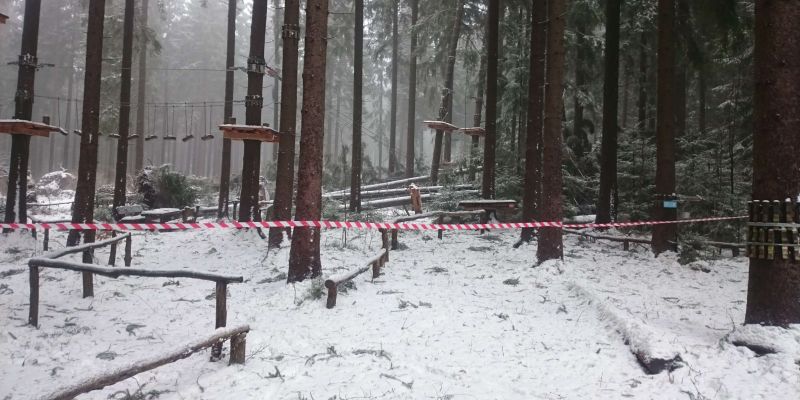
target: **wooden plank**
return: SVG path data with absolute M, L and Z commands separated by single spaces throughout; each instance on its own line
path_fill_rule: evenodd
M 481 127 L 471 127 L 467 128 L 463 128 L 459 129 L 459 131 L 467 135 L 471 136 L 484 137 L 485 135 L 485 129 Z
M 10 119 L 12 120 L 0 120 L 0 133 L 18 134 L 41 137 L 49 137 L 51 132 L 55 132 L 59 131 L 59 127 L 53 126 L 48 124 L 37 122 L 22 120 Z
M 269 127 L 242 125 L 223 124 L 218 126 L 223 133 L 223 137 L 226 139 L 235 140 L 250 140 L 274 143 L 280 142 L 279 133 L 273 129 Z
M 197 352 L 229 338 L 245 334 L 251 330 L 248 324 L 231 329 L 217 329 L 212 335 L 195 340 L 176 349 L 164 355 L 135 362 L 111 371 L 85 379 L 78 383 L 51 393 L 40 398 L 48 400 L 70 400 L 79 395 L 104 388 L 139 374 L 176 361 L 187 358 Z M 240 340 L 244 341 L 244 336 L 240 336 Z M 241 356 L 241 354 L 237 354 L 237 361 Z M 241 346 L 240 353 L 245 349 Z
M 427 120 L 422 123 L 428 127 L 428 128 L 439 131 L 450 132 L 458 130 L 456 126 L 444 121 L 440 121 Z

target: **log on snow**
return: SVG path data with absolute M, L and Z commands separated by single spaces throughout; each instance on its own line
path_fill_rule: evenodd
M 63 269 L 84 272 L 88 272 L 111 278 L 117 278 L 120 276 L 134 276 L 151 277 L 174 278 L 185 278 L 205 280 L 214 282 L 239 283 L 243 282 L 243 276 L 229 276 L 185 270 L 152 270 L 128 268 L 123 269 L 117 268 L 111 268 L 82 263 L 76 263 L 45 258 L 32 258 L 28 263 L 30 267 L 43 267 Z
M 41 397 L 42 400 L 65 400 L 72 399 L 78 395 L 101 389 L 160 366 L 186 358 L 201 350 L 212 346 L 229 338 L 237 337 L 236 340 L 241 347 L 237 351 L 240 356 L 244 348 L 242 335 L 246 335 L 250 330 L 248 324 L 234 328 L 224 329 L 217 329 L 211 336 L 202 338 L 189 343 L 174 351 L 162 356 L 145 359 L 107 373 L 88 378 L 76 384 Z

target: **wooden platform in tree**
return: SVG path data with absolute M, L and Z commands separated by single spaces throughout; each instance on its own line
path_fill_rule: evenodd
M 43 137 L 49 137 L 51 132 L 58 132 L 60 131 L 59 127 L 54 126 L 38 122 L 24 120 L 10 119 L 0 120 L 0 133 L 15 134 Z
M 467 135 L 472 136 L 484 137 L 485 135 L 485 129 L 481 127 L 470 127 L 468 128 L 460 128 L 459 131 Z
M 459 128 L 447 122 L 441 121 L 423 121 L 423 124 L 429 128 L 435 130 L 440 130 L 446 132 L 450 132 L 458 130 Z
M 279 133 L 272 128 L 268 127 L 247 125 L 228 124 L 219 125 L 219 129 L 223 132 L 223 136 L 225 139 L 236 140 L 251 140 L 274 143 L 279 142 Z

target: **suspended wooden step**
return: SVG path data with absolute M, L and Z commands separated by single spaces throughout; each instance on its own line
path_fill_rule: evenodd
M 129 134 L 127 139 L 130 140 L 138 139 L 140 136 L 140 135 L 135 133 L 133 134 Z
M 82 136 L 82 131 L 78 129 L 74 129 L 73 132 L 75 134 L 79 136 Z
M 61 128 L 44 123 L 13 119 L 7 119 L 5 120 L 0 120 L 0 133 L 15 134 L 43 137 L 49 137 L 51 132 L 62 132 Z
M 158 138 L 158 136 L 154 134 L 151 134 L 145 137 L 145 141 L 149 141 L 154 140 Z
M 190 134 L 185 136 L 181 139 L 183 141 L 181 142 L 186 142 L 194 138 L 194 135 Z
M 58 127 L 58 132 L 62 134 L 64 136 L 68 136 L 69 132 L 65 129 L 61 127 Z
M 210 133 L 209 133 L 202 135 L 200 139 L 204 141 L 210 140 L 214 138 L 214 135 Z
M 459 128 L 447 122 L 441 121 L 423 121 L 423 124 L 429 128 L 434 130 L 438 130 L 446 132 L 450 132 L 458 130 Z
M 119 139 L 122 137 L 117 133 L 113 133 L 109 135 L 109 138 L 114 139 Z
M 460 128 L 459 131 L 467 135 L 472 136 L 484 137 L 485 135 L 485 129 L 482 127 L 470 127 L 468 128 Z
M 223 132 L 223 136 L 225 139 L 236 140 L 252 140 L 273 143 L 279 142 L 279 132 L 275 131 L 273 128 L 264 126 L 238 125 L 236 124 L 225 124 L 219 125 L 219 129 Z
M 172 135 L 168 135 L 161 138 L 164 140 L 173 141 L 177 140 L 177 137 Z

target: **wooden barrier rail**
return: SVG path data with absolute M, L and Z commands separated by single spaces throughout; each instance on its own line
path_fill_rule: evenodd
M 634 243 L 651 245 L 652 241 L 648 239 L 637 238 L 633 237 L 619 236 L 604 235 L 600 234 L 596 234 L 574 230 L 564 229 L 563 233 L 577 235 L 584 238 L 590 238 L 594 240 L 605 240 L 614 242 L 623 243 L 624 250 L 630 250 L 630 243 Z
M 189 343 L 163 356 L 142 360 L 110 372 L 91 377 L 71 386 L 56 391 L 40 398 L 42 400 L 70 400 L 79 395 L 107 387 L 139 374 L 188 357 L 195 353 L 206 348 L 220 346 L 226 339 L 231 341 L 230 364 L 245 364 L 246 336 L 250 329 L 246 324 L 235 328 L 227 329 L 217 329 L 211 336 L 202 338 Z
M 343 275 L 329 277 L 324 283 L 327 290 L 327 296 L 326 307 L 330 309 L 335 307 L 338 293 L 338 287 L 343 284 L 352 280 L 357 276 L 371 269 L 373 280 L 380 276 L 381 269 L 389 259 L 389 253 L 390 249 L 388 235 L 388 231 L 381 229 L 382 245 L 381 252 L 369 260 L 362 266 Z

